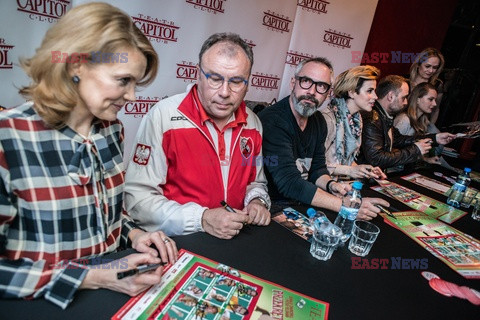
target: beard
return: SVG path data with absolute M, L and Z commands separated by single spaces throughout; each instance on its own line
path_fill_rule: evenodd
M 407 106 L 406 105 L 402 105 L 399 103 L 395 105 L 393 106 L 395 107 L 390 107 L 390 115 L 393 116 L 397 115 L 401 113 L 405 110 Z
M 304 117 L 308 117 L 314 114 L 314 112 L 318 110 L 316 109 L 319 107 L 320 103 L 315 97 L 311 96 L 304 95 L 297 97 L 292 91 L 292 97 L 294 108 L 300 115 Z M 309 103 L 305 103 L 304 101 L 309 101 L 313 103 L 313 105 Z

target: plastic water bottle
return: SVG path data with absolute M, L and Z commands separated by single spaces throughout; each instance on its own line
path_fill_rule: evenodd
M 351 234 L 355 220 L 362 202 L 360 190 L 362 189 L 363 185 L 360 181 L 355 181 L 352 186 L 352 190 L 343 196 L 341 208 L 334 223 L 336 225 L 340 228 L 343 233 L 342 242 L 346 242 L 349 238 Z
M 460 205 L 465 194 L 467 188 L 471 181 L 470 175 L 471 169 L 466 167 L 463 173 L 459 175 L 455 183 L 452 188 L 452 190 L 447 200 L 447 204 L 454 207 L 460 207 Z
M 327 222 L 332 223 L 330 221 L 322 211 L 317 211 L 313 208 L 309 208 L 306 213 L 309 219 L 311 229 L 314 230 L 315 225 L 319 230 L 320 225 Z

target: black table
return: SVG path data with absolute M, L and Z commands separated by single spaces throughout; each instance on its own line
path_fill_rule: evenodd
M 328 262 L 318 261 L 309 254 L 309 243 L 272 221 L 268 227 L 249 227 L 232 240 L 221 240 L 204 233 L 198 233 L 186 236 L 175 237 L 178 246 L 259 277 L 282 285 L 291 289 L 330 303 L 329 319 L 480 319 L 480 307 L 476 307 L 465 300 L 445 297 L 434 291 L 420 274 L 422 270 L 364 269 L 352 269 L 352 258 L 357 257 L 350 253 L 347 247 L 339 248 Z M 105 290 L 79 291 L 71 305 L 64 311 L 42 299 L 33 301 L 11 300 L 0 300 L 0 318 L 16 319 L 108 319 L 130 298 L 125 295 Z M 415 259 L 428 259 L 428 270 L 435 273 L 445 280 L 471 287 L 480 291 L 480 281 L 465 279 L 418 245 L 400 231 L 385 224 L 379 216 L 372 221 L 381 229 L 380 235 L 367 258 L 389 259 L 396 257 Z M 470 214 L 453 223 L 453 226 L 478 238 L 480 233 L 480 223 L 471 219 Z M 441 200 L 442 196 L 406 182 L 397 177 L 392 177 L 391 180 Z M 375 192 L 366 188 L 361 192 L 365 196 L 380 196 Z M 409 210 L 402 203 L 391 201 L 395 208 L 401 210 Z M 327 215 L 332 221 L 333 213 L 327 211 Z M 297 208 L 303 211 L 307 208 Z

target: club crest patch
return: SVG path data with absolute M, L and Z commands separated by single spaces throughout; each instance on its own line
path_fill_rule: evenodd
M 249 158 L 253 153 L 253 142 L 251 138 L 249 137 L 240 137 L 240 150 L 244 158 Z
M 136 163 L 140 165 L 147 165 L 151 154 L 151 147 L 143 144 L 138 143 L 135 149 L 135 152 L 133 160 Z

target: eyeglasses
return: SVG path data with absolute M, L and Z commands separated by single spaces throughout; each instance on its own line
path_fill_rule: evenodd
M 205 76 L 207 80 L 207 82 L 212 89 L 219 89 L 223 84 L 225 80 L 225 77 L 215 73 L 205 73 L 205 71 L 200 67 L 199 67 L 201 71 Z M 248 84 L 248 80 L 247 80 L 242 77 L 232 77 L 227 80 L 228 86 L 231 91 L 236 92 L 237 92 L 245 88 Z
M 299 76 L 295 76 L 295 79 L 297 79 L 301 88 L 306 90 L 310 89 L 315 83 L 315 87 L 316 91 L 320 94 L 323 94 L 327 92 L 330 88 L 331 86 L 332 85 L 327 83 L 319 81 L 317 82 L 314 81 L 308 77 Z

